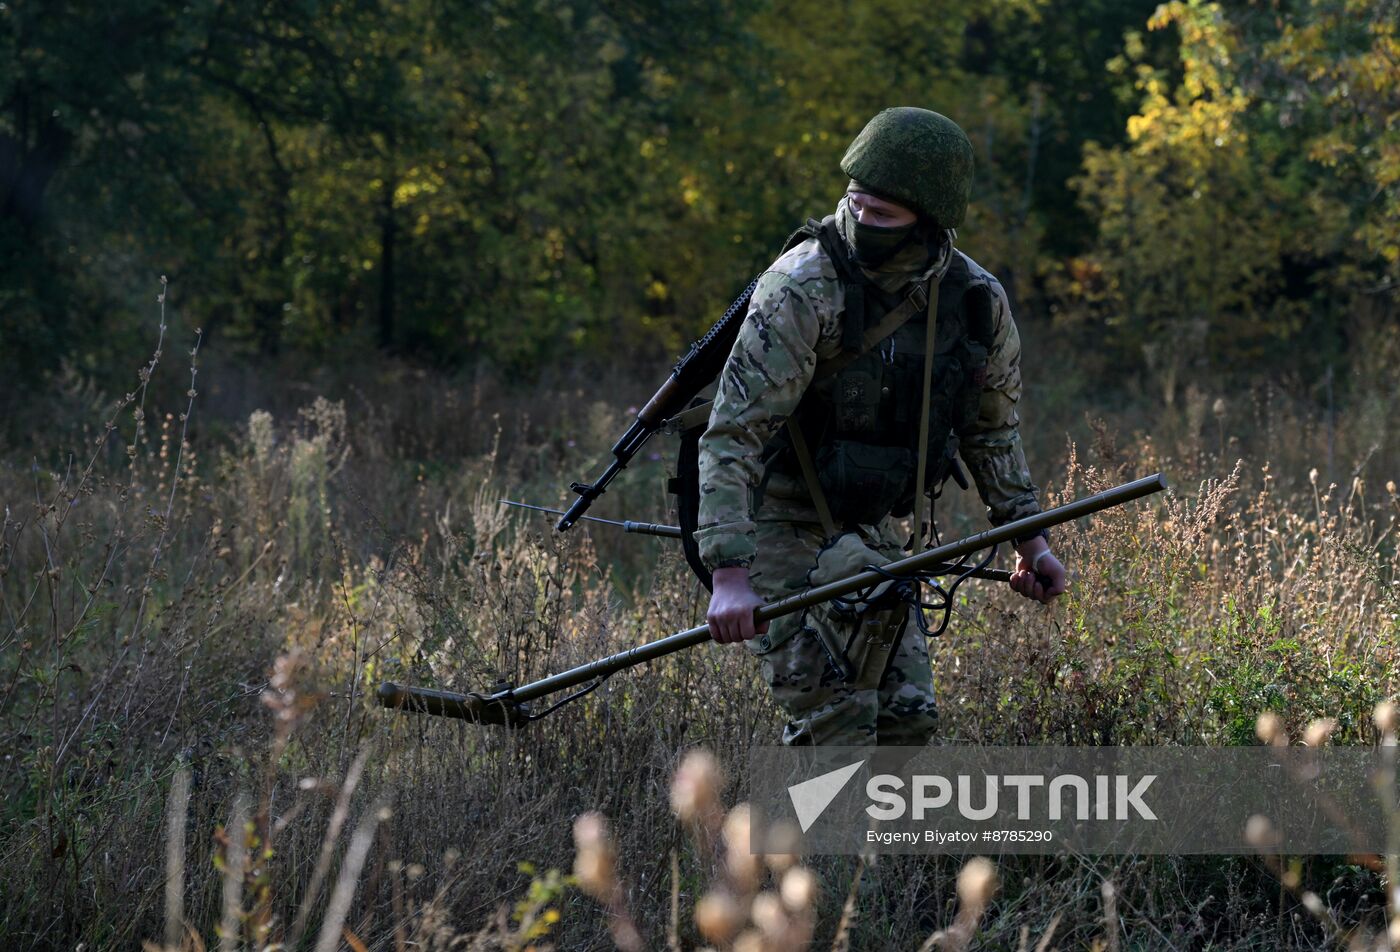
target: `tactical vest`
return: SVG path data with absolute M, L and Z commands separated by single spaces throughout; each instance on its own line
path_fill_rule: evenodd
M 817 478 L 836 522 L 848 525 L 876 523 L 887 515 L 907 516 L 914 501 L 928 313 L 921 312 L 831 376 L 814 379 L 793 415 L 812 454 Z M 957 445 L 956 434 L 976 422 L 993 330 L 991 291 L 985 282 L 974 284 L 966 260 L 956 252 L 939 286 L 930 405 L 925 490 L 934 490 L 950 474 Z M 845 290 L 843 345 L 848 351 L 866 327 L 876 325 L 903 297 L 882 292 L 851 262 L 845 241 L 836 233 L 830 217 L 821 223 L 811 222 L 798 234 L 816 238 L 835 266 Z M 774 472 L 802 480 L 800 466 L 784 429 L 766 447 L 764 487 Z

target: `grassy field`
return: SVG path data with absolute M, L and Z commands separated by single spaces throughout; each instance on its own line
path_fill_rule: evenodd
M 591 477 L 634 406 L 661 377 L 575 367 L 536 387 L 480 376 L 449 379 L 391 364 L 301 380 L 264 368 L 213 367 L 191 377 L 191 332 L 167 332 L 127 394 L 101 395 L 75 375 L 33 407 L 31 444 L 8 447 L 0 460 L 0 793 L 0 930 L 7 948 L 249 947 L 386 949 L 805 948 L 1380 948 L 1387 925 L 1387 872 L 1334 858 L 1034 857 L 967 866 L 954 859 L 897 858 L 868 870 L 838 859 L 747 861 L 741 800 L 749 746 L 774 741 L 782 725 L 747 653 L 711 644 L 613 678 L 594 694 L 518 733 L 384 713 L 371 700 L 381 679 L 480 690 L 500 675 L 523 681 L 698 622 L 706 603 L 672 543 L 583 527 L 560 538 L 547 520 L 504 510 L 501 496 L 557 505 L 569 480 Z M 1048 610 L 989 583 L 970 583 L 949 632 L 932 646 L 945 744 L 1254 744 L 1260 714 L 1273 711 L 1295 744 L 1329 717 L 1333 744 L 1377 744 L 1376 706 L 1397 694 L 1396 442 L 1388 430 L 1394 376 L 1355 368 L 1362 385 L 1339 411 L 1276 381 L 1215 393 L 1203 385 L 1096 398 L 1093 383 L 1062 374 L 1028 328 L 1026 433 L 1033 470 L 1051 504 L 1161 469 L 1175 491 L 1056 532 L 1055 546 L 1075 575 L 1071 593 Z M 667 522 L 662 479 L 672 449 L 658 442 L 597 506 L 596 514 Z M 975 502 L 964 497 L 942 510 L 945 534 L 977 525 Z M 1378 337 L 1370 358 L 1382 369 L 1397 341 Z

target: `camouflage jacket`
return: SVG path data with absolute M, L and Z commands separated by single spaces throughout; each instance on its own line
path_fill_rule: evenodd
M 710 568 L 750 565 L 755 555 L 755 518 L 817 522 L 818 517 L 802 480 L 774 473 L 764 489 L 758 513 L 752 502 L 763 475 L 762 451 L 797 407 L 819 363 L 840 354 L 844 292 L 833 265 L 814 239 L 808 239 L 779 257 L 759 279 L 740 333 L 721 374 L 708 426 L 700 442 L 700 507 L 696 536 L 702 558 Z M 1004 290 L 994 277 L 964 255 L 974 283 L 985 282 L 993 291 L 994 336 L 976 424 L 959 433 L 959 454 L 972 475 L 993 526 L 1039 511 L 1036 487 L 1032 484 L 1020 441 L 1016 408 L 1021 392 L 1020 342 Z M 949 242 L 941 259 L 929 264 L 922 249 L 907 249 L 869 276 L 884 289 L 892 292 L 946 270 L 955 251 Z M 836 213 L 840 233 L 849 235 L 851 218 L 843 197 Z M 888 525 L 876 529 L 882 537 L 891 535 Z

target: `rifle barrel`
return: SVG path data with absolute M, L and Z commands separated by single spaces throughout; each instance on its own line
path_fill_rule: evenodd
M 673 538 L 681 538 L 681 530 L 679 526 L 639 522 L 628 520 L 622 521 L 584 515 L 577 517 L 583 520 L 617 526 L 627 533 L 641 534 Z M 502 499 L 501 504 L 550 514 L 563 515 L 564 510 Z
M 644 523 L 625 520 L 622 524 L 624 532 L 679 539 L 683 537 L 681 527 L 662 524 Z
M 880 572 L 869 571 L 827 584 L 808 589 L 760 607 L 755 613 L 755 621 L 768 621 L 865 588 L 884 580 L 889 575 L 910 576 L 940 564 L 954 562 L 966 555 L 1168 489 L 1163 474 L 1157 473 L 982 532 L 927 550 L 883 566 Z M 710 640 L 709 627 L 702 625 L 658 639 L 476 701 L 480 704 L 520 705 Z M 432 706 L 451 716 L 481 719 L 472 715 L 471 696 L 432 691 Z M 415 705 L 404 700 L 422 689 L 384 685 L 380 691 L 381 700 L 388 706 L 427 710 L 429 705 Z M 459 698 L 465 713 L 449 711 L 448 698 Z M 398 699 L 398 703 L 387 704 L 390 697 Z

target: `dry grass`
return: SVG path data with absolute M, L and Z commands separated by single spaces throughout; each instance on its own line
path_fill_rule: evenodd
M 160 353 L 103 425 L 54 424 L 55 435 L 80 434 L 84 451 L 37 466 L 10 456 L 0 466 L 0 791 L 0 932 L 12 948 L 130 948 L 161 937 L 167 947 L 587 949 L 634 942 L 638 948 L 998 948 L 1333 948 L 1387 927 L 1382 873 L 1322 857 L 1300 864 L 1289 892 L 1265 862 L 1248 859 L 1028 857 L 966 872 L 954 858 L 885 858 L 873 871 L 836 859 L 741 868 L 725 845 L 740 837 L 748 746 L 775 738 L 780 724 L 747 654 L 708 645 L 622 676 L 546 721 L 514 733 L 382 713 L 367 695 L 380 680 L 481 689 L 501 673 L 519 682 L 694 623 L 704 606 L 677 553 L 663 542 L 577 530 L 562 537 L 495 504 L 503 493 L 557 502 L 561 482 L 587 476 L 621 424 L 626 400 L 561 387 L 514 410 L 487 385 L 408 382 L 399 391 L 244 414 L 236 434 L 200 443 L 200 399 Z M 1318 426 L 1285 407 L 1262 423 L 1227 408 L 1168 421 L 1156 439 L 1112 440 L 1110 426 L 1056 458 L 1042 445 L 1031 450 L 1053 503 L 1161 468 L 1179 489 L 1170 499 L 1138 504 L 1056 533 L 1055 545 L 1077 574 L 1071 595 L 1049 611 L 982 583 L 934 650 L 945 741 L 990 744 L 1252 744 L 1260 712 L 1272 711 L 1292 737 L 1332 717 L 1331 743 L 1375 744 L 1374 707 L 1397 692 L 1396 491 L 1377 462 L 1396 458 L 1389 442 L 1338 487 L 1306 476 L 1329 444 L 1339 469 L 1363 436 Z M 600 514 L 661 519 L 660 461 L 645 460 L 600 503 Z M 705 806 L 678 823 L 667 804 L 681 759 L 703 747 L 729 770 L 727 781 L 708 773 Z M 818 884 L 804 905 L 799 867 Z

